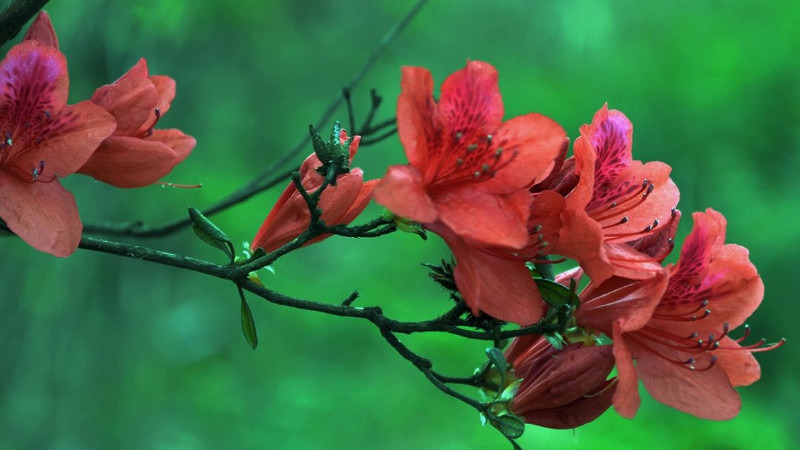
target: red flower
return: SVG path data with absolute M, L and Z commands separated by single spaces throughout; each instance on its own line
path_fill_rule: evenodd
M 560 227 L 556 229 L 531 230 L 531 234 L 544 233 L 549 249 L 537 249 L 540 254 L 557 254 L 577 259 L 593 282 L 600 283 L 614 275 L 636 279 L 649 278 L 660 270 L 660 264 L 653 258 L 638 251 L 628 244 L 658 231 L 667 225 L 674 216 L 673 210 L 679 199 L 678 189 L 669 176 L 670 167 L 660 162 L 643 163 L 632 159 L 632 124 L 624 114 L 616 110 L 609 110 L 605 104 L 595 115 L 591 124 L 581 127 L 581 135 L 574 144 L 574 159 L 569 161 L 560 177 L 555 177 L 552 188 L 565 193 L 565 202 L 557 204 L 550 200 L 554 213 L 558 213 Z M 579 174 L 576 180 L 572 174 Z
M 417 67 L 404 67 L 402 79 L 402 92 L 398 100 L 397 117 L 399 135 L 410 164 L 390 167 L 386 175 L 375 188 L 375 200 L 396 214 L 427 225 L 440 222 L 461 237 L 480 245 L 491 245 L 509 248 L 521 248 L 527 243 L 528 235 L 526 228 L 530 199 L 527 188 L 547 176 L 566 138 L 565 132 L 557 123 L 539 114 L 529 114 L 501 123 L 504 110 L 497 82 L 497 73 L 494 67 L 484 62 L 470 61 L 465 68 L 449 76 L 442 85 L 439 103 L 433 100 L 433 81 L 429 70 Z
M 595 289 L 591 288 L 581 295 L 582 304 L 576 315 L 579 325 L 599 329 L 613 338 L 620 386 L 614 399 L 615 408 L 625 417 L 633 417 L 638 406 L 637 378 L 641 378 L 647 390 L 656 400 L 699 417 L 720 420 L 733 418 L 740 410 L 740 397 L 732 387 L 751 384 L 760 378 L 760 369 L 752 353 L 775 347 L 759 348 L 763 343 L 744 347 L 727 335 L 729 331 L 739 326 L 759 305 L 763 296 L 763 284 L 744 247 L 724 243 L 726 220 L 717 212 L 709 209 L 704 213 L 694 213 L 695 227 L 686 239 L 677 265 L 669 268 L 669 278 L 659 276 L 651 280 L 635 281 L 613 278 Z
M 102 141 L 113 132 L 115 125 L 113 118 L 102 109 L 87 101 L 67 106 L 68 80 L 66 59 L 59 51 L 36 40 L 27 40 L 13 47 L 0 64 L 0 88 L 4 94 L 0 98 L 0 195 L 0 215 L 11 230 L 29 244 L 39 250 L 63 257 L 72 253 L 79 244 L 82 228 L 74 197 L 62 187 L 58 179 L 73 173 L 84 164 Z
M 148 76 L 147 62 L 143 58 L 115 82 L 98 88 L 90 100 L 107 110 L 117 120 L 117 128 L 114 135 L 105 140 L 94 154 L 79 171 L 106 183 L 125 188 L 146 186 L 155 182 L 170 172 L 174 166 L 185 159 L 195 146 L 196 140 L 176 129 L 158 130 L 153 129 L 160 117 L 168 111 L 175 94 L 175 81 L 167 76 Z
M 570 344 L 559 350 L 552 347 L 542 336 L 528 335 L 514 340 L 505 351 L 506 360 L 512 364 L 514 373 L 523 379 L 511 403 L 511 411 L 516 415 L 523 417 L 527 423 L 557 429 L 575 428 L 592 421 L 601 415 L 611 405 L 616 379 L 606 379 L 614 366 L 614 357 L 610 346 L 584 346 L 580 343 Z
M 292 182 L 290 183 L 281 195 L 258 231 L 251 245 L 251 249 L 262 248 L 269 253 L 299 236 L 310 225 L 310 216 L 307 204 Z M 336 186 L 327 186 L 320 197 L 318 208 L 322 211 L 321 220 L 329 225 L 348 224 L 360 214 L 370 201 L 373 187 L 378 180 L 363 181 L 363 170 L 354 167 L 349 173 L 339 176 L 336 181 Z M 312 153 L 302 164 L 299 171 L 303 187 L 309 192 L 313 192 L 322 185 L 325 178 L 316 171 L 322 164 L 316 154 Z M 349 147 L 351 162 L 357 151 L 361 136 L 355 136 Z M 340 143 L 343 144 L 349 139 L 343 129 L 340 135 Z M 306 243 L 318 242 L 328 236 L 321 236 Z
M 481 311 L 494 318 L 524 326 L 531 325 L 541 318 L 545 307 L 537 287 L 523 259 L 510 253 L 506 249 L 486 247 L 476 247 L 439 222 L 429 225 L 430 229 L 443 238 L 452 252 L 457 263 L 454 270 L 454 279 L 464 301 L 471 310 L 473 315 L 478 316 Z

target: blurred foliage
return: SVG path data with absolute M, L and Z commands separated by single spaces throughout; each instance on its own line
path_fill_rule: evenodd
M 368 88 L 374 87 L 387 99 L 379 121 L 392 116 L 402 64 L 429 67 L 438 83 L 471 58 L 497 65 L 508 117 L 536 110 L 559 121 L 573 138 L 604 102 L 628 114 L 635 126 L 634 154 L 638 159 L 667 161 L 682 192 L 683 236 L 691 229 L 690 212 L 712 206 L 729 218 L 728 241 L 747 246 L 767 285 L 765 302 L 750 322 L 757 337 L 790 339 L 782 349 L 760 355 L 764 380 L 743 390 L 742 415 L 729 422 L 703 422 L 646 399 L 634 421 L 623 420 L 612 411 L 574 433 L 529 427 L 520 442 L 527 448 L 695 448 L 723 449 L 788 448 L 798 441 L 800 349 L 791 319 L 800 311 L 791 283 L 800 236 L 793 226 L 800 213 L 800 66 L 799 1 L 688 1 L 645 3 L 628 0 L 520 1 L 433 1 L 393 44 L 353 95 L 361 121 L 369 106 Z M 63 260 L 36 252 L 17 239 L 0 240 L 5 262 L 0 267 L 0 448 L 117 449 L 315 448 L 448 449 L 509 447 L 495 429 L 481 427 L 476 412 L 439 392 L 385 344 L 372 325 L 249 301 L 259 329 L 259 348 L 253 352 L 240 335 L 239 298 L 231 285 L 202 275 L 85 251 Z M 178 127 L 197 138 L 197 150 L 166 179 L 178 183 L 203 182 L 203 189 L 185 190 L 156 187 L 124 191 L 76 176 L 66 179 L 85 220 L 141 220 L 157 224 L 185 215 L 186 206 L 204 208 L 244 183 L 303 136 L 392 25 L 410 8 L 412 2 L 156 0 L 130 2 L 52 0 L 47 7 L 70 65 L 71 103 L 88 98 L 96 87 L 114 80 L 143 56 L 154 74 L 168 74 L 177 80 L 178 96 L 159 126 Z M 284 258 L 261 277 L 270 288 L 301 297 L 340 303 L 355 288 L 363 294 L 356 304 L 381 304 L 388 315 L 402 319 L 429 319 L 450 305 L 445 292 L 429 280 L 420 262 L 436 262 L 448 255 L 441 241 L 400 233 L 382 239 L 353 241 L 335 237 Z M 446 336 L 409 336 L 402 340 L 434 361 L 439 372 L 465 376 L 484 360 L 483 345 Z M 213 218 L 234 242 L 250 240 L 282 188 L 276 188 Z M 360 150 L 355 162 L 370 178 L 382 175 L 387 165 L 404 161 L 396 138 Z M 218 261 L 222 256 L 187 229 L 168 238 L 144 241 L 147 245 Z M 381 208 L 370 207 L 363 218 L 377 217 Z

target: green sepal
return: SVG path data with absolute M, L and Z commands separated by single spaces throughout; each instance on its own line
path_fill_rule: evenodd
M 329 169 L 332 165 L 335 169 L 335 174 L 331 182 L 332 187 L 336 185 L 336 176 L 350 172 L 349 166 L 350 160 L 349 148 L 354 137 L 350 137 L 344 144 L 340 143 L 339 136 L 342 129 L 339 122 L 335 121 L 332 130 L 330 140 L 327 142 L 323 140 L 313 125 L 309 125 L 309 131 L 311 136 L 313 149 L 318 158 L 323 165 L 315 170 L 322 176 L 327 176 Z
M 188 210 L 190 218 L 193 223 L 193 231 L 199 238 L 208 244 L 223 251 L 229 258 L 232 264 L 235 258 L 234 248 L 232 243 L 225 233 L 199 211 L 193 207 L 189 207 Z
M 427 232 L 422 226 L 422 225 L 409 219 L 398 216 L 385 208 L 381 216 L 384 220 L 393 222 L 398 230 L 403 232 L 415 234 L 419 236 L 424 240 L 427 240 Z
M 258 344 L 258 340 L 255 322 L 250 308 L 246 300 L 242 289 L 238 287 L 241 300 L 241 323 L 243 334 L 249 346 L 255 350 Z
M 488 406 L 481 414 L 481 419 L 484 424 L 487 422 L 500 431 L 506 437 L 510 439 L 515 439 L 521 437 L 524 432 L 525 426 L 525 422 L 519 417 L 508 411 L 508 402 L 497 402 L 486 406 Z M 497 414 L 495 410 L 501 410 Z
M 505 386 L 505 381 L 506 375 L 510 367 L 503 354 L 498 348 L 494 347 L 489 347 L 485 351 L 490 361 L 494 366 L 497 370 L 500 377 L 499 389 L 503 389 Z

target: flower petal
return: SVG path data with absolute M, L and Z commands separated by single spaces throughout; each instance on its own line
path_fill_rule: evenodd
M 560 125 L 551 119 L 539 114 L 531 113 L 526 115 L 515 117 L 503 123 L 493 137 L 492 142 L 504 153 L 512 155 L 508 163 L 497 171 L 493 177 L 480 185 L 482 190 L 493 193 L 508 193 L 521 188 L 526 188 L 548 177 L 557 157 L 567 141 L 566 133 Z
M 612 335 L 613 343 L 613 348 L 617 369 L 618 382 L 616 391 L 613 397 L 613 402 L 615 410 L 622 416 L 630 419 L 634 417 L 640 405 L 641 401 L 638 391 L 638 379 L 631 352 L 624 340 L 619 324 L 616 321 L 613 325 L 613 331 Z
M 760 379 L 761 374 L 760 365 L 750 351 L 741 350 L 740 345 L 732 339 L 726 336 L 720 340 L 720 349 L 713 352 L 713 355 L 717 357 L 716 364 L 720 366 L 725 371 L 732 386 L 744 386 L 749 385 Z
M 533 410 L 522 415 L 526 423 L 532 424 L 553 429 L 566 429 L 575 428 L 593 421 L 609 408 L 616 390 L 616 380 L 608 380 L 594 391 L 579 399 L 568 404 L 553 408 Z
M 163 143 L 174 151 L 177 162 L 181 162 L 189 155 L 196 145 L 196 140 L 191 136 L 185 134 L 181 131 L 177 129 L 170 129 L 162 130 L 154 129 L 151 135 L 144 138 L 143 140 L 147 142 L 154 141 Z
M 18 177 L 0 171 L 0 216 L 12 231 L 27 243 L 38 250 L 62 257 L 72 254 L 80 242 L 82 227 L 73 195 L 61 186 L 57 179 L 47 183 L 22 181 Z
M 739 395 L 733 388 L 725 372 L 721 366 L 714 365 L 706 370 L 689 370 L 686 366 L 672 362 L 685 359 L 684 355 L 664 346 L 659 346 L 660 357 L 642 357 L 637 360 L 637 371 L 647 390 L 654 399 L 674 408 L 702 418 L 716 420 L 726 420 L 735 417 L 741 408 L 741 401 Z
M 97 89 L 90 100 L 94 103 L 102 107 L 114 116 L 118 124 L 115 134 L 130 136 L 138 133 L 154 112 L 159 100 L 156 88 L 148 77 L 146 60 L 142 57 L 136 64 L 117 80 L 111 84 L 106 85 Z
M 432 230 L 444 238 L 455 257 L 456 263 L 454 275 L 456 284 L 466 303 L 477 317 L 481 311 L 495 318 L 524 326 L 532 324 L 540 319 L 545 308 L 535 283 L 523 261 L 509 256 L 505 258 L 488 250 L 472 247 L 463 239 L 440 224 L 432 226 Z
M 42 10 L 31 24 L 23 39 L 26 40 L 36 40 L 46 45 L 57 49 L 59 48 L 58 39 L 49 17 L 46 11 Z
M 174 151 L 164 143 L 157 141 L 148 141 L 133 137 L 123 136 L 112 136 L 105 140 L 78 172 L 82 174 L 91 176 L 100 181 L 122 188 L 130 188 L 146 186 L 155 182 L 170 172 L 179 161 Z
M 59 124 L 52 128 L 50 135 L 44 137 L 35 150 L 21 156 L 17 161 L 36 167 L 40 161 L 44 161 L 43 177 L 52 174 L 64 177 L 78 171 L 92 155 L 101 143 L 113 133 L 116 125 L 113 117 L 100 107 L 88 101 L 84 101 L 74 105 L 68 105 L 54 119 Z
M 67 61 L 61 52 L 36 40 L 26 40 L 11 48 L 0 65 L 0 87 L 3 95 L 0 95 L 0 106 L 4 111 L 4 115 L 12 115 L 21 123 L 17 124 L 21 129 L 24 122 L 29 121 L 32 114 L 44 114 L 57 115 L 66 104 L 68 92 Z
M 527 190 L 519 190 L 509 195 L 494 195 L 469 187 L 464 189 L 448 191 L 434 198 L 441 221 L 461 236 L 471 241 L 487 246 L 496 246 L 511 249 L 520 249 L 526 245 L 529 237 L 527 227 L 527 222 L 531 197 Z
M 170 109 L 171 103 L 173 101 L 176 94 L 176 83 L 171 77 L 161 75 L 149 76 L 149 79 L 153 84 L 157 93 L 157 102 L 155 106 L 159 111 L 162 116 Z
M 470 138 L 494 133 L 502 121 L 504 110 L 502 99 L 499 89 L 497 70 L 490 64 L 479 61 L 469 61 L 465 68 L 451 74 L 443 83 L 441 87 L 441 96 L 438 106 L 438 111 L 441 122 L 445 129 L 454 132 L 461 132 L 468 141 L 476 140 Z
M 390 166 L 386 174 L 375 187 L 373 193 L 375 200 L 398 216 L 406 218 L 422 223 L 433 223 L 437 218 L 436 207 L 427 193 L 420 173 L 411 165 Z
M 429 150 L 428 145 L 433 139 L 436 113 L 436 105 L 433 99 L 433 78 L 427 69 L 419 67 L 403 67 L 402 71 L 401 86 L 402 90 L 397 103 L 397 122 L 398 134 L 405 151 L 408 161 L 415 167 L 419 169 L 427 167 L 428 154 Z
M 623 332 L 630 332 L 644 327 L 651 318 L 667 286 L 668 280 L 668 270 L 664 269 L 653 277 L 645 280 L 632 280 L 618 277 L 614 277 L 598 285 L 593 282 L 581 294 L 581 305 L 576 313 L 576 319 L 581 326 L 593 328 L 610 335 L 612 325 L 617 326 Z

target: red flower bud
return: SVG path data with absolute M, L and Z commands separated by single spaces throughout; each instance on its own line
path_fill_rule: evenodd
M 580 343 L 570 344 L 560 350 L 554 348 L 544 338 L 537 336 L 516 339 L 506 351 L 507 360 L 513 364 L 515 373 L 523 379 L 511 404 L 511 411 L 529 423 L 545 427 L 559 429 L 574 428 L 594 420 L 611 405 L 617 379 L 606 379 L 614 366 L 614 358 L 611 346 L 593 346 L 587 347 Z

